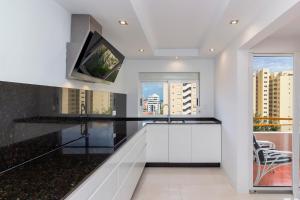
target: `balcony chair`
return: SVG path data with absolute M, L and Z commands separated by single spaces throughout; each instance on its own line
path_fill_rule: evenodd
M 269 148 L 264 148 L 261 146 L 259 144 L 256 140 L 255 136 L 253 135 L 254 155 L 254 159 L 258 166 L 258 168 L 256 178 L 254 182 L 254 185 L 258 185 L 262 178 L 271 171 L 277 168 L 278 167 L 289 164 L 293 161 L 292 160 L 291 156 L 292 152 L 288 151 L 280 151 L 275 149 Z
M 261 148 L 275 149 L 276 147 L 274 143 L 270 141 L 256 140 L 258 141 L 256 141 Z
M 256 141 L 260 148 L 264 148 L 271 149 L 276 150 L 275 147 L 276 149 L 276 145 L 272 142 L 270 141 L 260 140 L 256 140 L 255 136 L 253 135 L 255 141 Z M 253 159 L 255 162 L 255 154 L 253 150 Z

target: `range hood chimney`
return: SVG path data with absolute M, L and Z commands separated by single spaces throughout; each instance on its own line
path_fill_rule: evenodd
M 72 14 L 71 19 L 71 39 L 69 43 L 67 43 L 67 49 L 66 74 L 67 78 L 90 82 L 98 82 L 100 81 L 96 79 L 92 81 L 90 77 L 81 77 L 79 78 L 72 75 L 73 70 L 81 51 L 88 36 L 90 32 L 96 32 L 100 35 L 102 35 L 102 27 L 92 16 L 85 14 Z

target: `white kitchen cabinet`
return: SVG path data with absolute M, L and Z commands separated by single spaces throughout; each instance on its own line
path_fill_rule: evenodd
M 192 141 L 191 126 L 189 125 L 170 125 L 169 128 L 169 162 L 174 163 L 190 163 L 191 161 L 191 139 Z
M 146 158 L 147 162 L 153 163 L 162 162 L 168 162 L 169 160 L 169 150 L 168 146 L 169 140 L 168 132 L 169 126 L 166 124 L 150 124 L 146 126 L 147 130 L 147 143 Z
M 201 125 L 192 125 L 192 146 L 191 144 L 192 150 L 191 149 L 192 154 L 192 162 L 195 163 L 220 163 L 221 161 L 221 126 L 218 124 L 203 124 Z
M 137 133 L 113 155 L 100 167 L 89 177 L 73 192 L 65 199 L 70 200 L 80 200 L 84 199 L 89 200 L 110 200 L 114 199 L 123 200 L 130 200 L 136 186 L 143 170 L 145 165 L 146 159 L 146 129 L 144 128 Z

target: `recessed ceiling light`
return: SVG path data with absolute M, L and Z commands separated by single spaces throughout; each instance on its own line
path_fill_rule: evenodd
M 120 25 L 128 25 L 128 22 L 125 20 L 120 20 L 118 21 Z
M 144 49 L 139 49 L 139 52 L 144 52 Z
M 239 23 L 239 20 L 235 19 L 236 20 L 231 20 L 230 23 L 231 25 L 235 25 Z
M 209 50 L 210 52 L 214 52 L 216 50 L 214 48 L 210 48 Z

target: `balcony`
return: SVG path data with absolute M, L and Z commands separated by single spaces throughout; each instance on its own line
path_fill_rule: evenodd
M 275 147 L 273 148 L 279 151 L 290 152 L 292 151 L 292 118 L 283 118 L 261 117 L 255 117 L 254 122 L 253 133 L 257 141 L 265 141 L 272 142 Z M 273 169 L 265 175 L 259 181 L 255 183 L 255 178 L 256 180 L 259 166 L 261 170 L 266 166 L 259 165 L 259 163 L 254 160 L 253 163 L 253 180 L 254 186 L 264 186 L 268 187 L 285 186 L 292 186 L 292 166 L 291 162 L 280 164 Z

